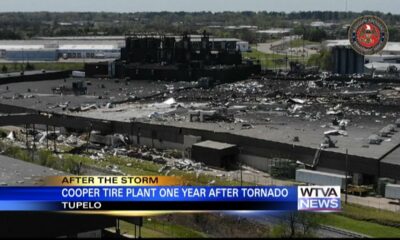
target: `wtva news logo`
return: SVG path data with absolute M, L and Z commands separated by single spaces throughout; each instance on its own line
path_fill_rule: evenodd
M 298 186 L 298 210 L 301 211 L 329 212 L 334 212 L 341 211 L 341 192 L 339 186 Z

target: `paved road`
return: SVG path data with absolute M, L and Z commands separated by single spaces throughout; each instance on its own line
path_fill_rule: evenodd
M 396 204 L 392 204 L 393 200 L 385 198 L 369 197 L 361 197 L 352 195 L 348 195 L 348 202 L 360 205 L 366 206 L 383 210 L 386 210 L 396 212 L 400 212 L 400 205 Z M 343 195 L 342 193 L 342 199 L 344 202 L 345 197 L 344 193 Z
M 272 42 L 266 43 L 260 43 L 257 45 L 257 49 L 258 51 L 271 54 L 272 53 L 276 53 L 276 50 L 273 50 L 273 47 L 278 47 L 276 46 L 284 45 L 295 39 L 297 39 L 300 37 L 296 36 L 288 36 L 278 40 Z
M 284 38 L 279 40 L 267 43 L 261 43 L 257 44 L 257 50 L 264 53 L 270 54 L 275 53 L 286 54 L 286 51 L 289 55 L 290 53 L 287 49 L 291 46 L 285 45 L 288 44 L 290 41 L 301 38 L 298 36 L 288 36 Z M 305 55 L 311 55 L 317 53 L 317 52 L 318 51 L 309 49 L 306 46 L 305 51 Z M 293 52 L 294 56 L 296 52 L 300 52 L 301 55 L 302 46 L 297 48 L 292 48 Z M 281 48 L 277 46 L 281 46 L 284 48 L 281 50 L 276 49 L 277 48 Z
M 0 155 L 0 186 L 28 186 L 41 185 L 43 177 L 48 176 L 64 175 L 68 175 L 68 174 L 49 168 L 27 162 L 12 158 L 6 156 Z

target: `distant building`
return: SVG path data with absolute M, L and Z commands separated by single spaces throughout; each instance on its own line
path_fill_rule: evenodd
M 59 22 L 58 25 L 61 26 L 73 26 L 73 23 L 69 22 Z
M 115 58 L 115 59 L 120 57 L 120 48 L 117 47 L 119 46 L 111 45 L 97 45 L 91 44 L 93 45 L 85 44 L 86 45 L 78 44 L 69 44 L 67 45 L 60 45 L 58 49 L 58 54 L 59 58 L 79 58 L 77 59 L 84 58 Z
M 26 45 L 16 44 L 14 45 L 0 45 L 0 57 L 10 61 L 30 61 L 28 60 L 37 61 L 53 61 L 57 60 L 57 53 L 56 49 L 52 47 L 48 47 L 44 45 Z
M 400 72 L 400 63 L 377 62 L 376 62 L 373 62 L 365 64 L 365 69 L 366 73 L 371 74 L 385 75 L 387 77 L 391 75 L 392 76 L 398 77 L 398 76 Z
M 9 50 L 5 51 L 4 57 L 6 60 L 13 61 L 57 61 L 58 59 L 57 49 L 40 49 L 34 50 L 36 49 L 21 50 L 15 49 L 13 50 Z
M 241 30 L 245 29 L 252 30 L 257 30 L 258 28 L 258 26 L 250 25 L 240 25 L 238 26 L 225 26 L 224 28 L 227 30 Z
M 400 64 L 400 55 L 384 55 L 377 54 L 373 55 L 366 55 L 365 58 L 365 64 L 378 62 L 379 63 L 386 63 L 390 64 L 391 63 Z
M 310 25 L 311 27 L 326 28 L 330 28 L 337 25 L 338 24 L 332 23 L 328 23 L 321 21 L 313 21 L 315 22 L 311 22 Z
M 400 55 L 400 42 L 388 42 L 386 46 L 379 54 L 380 55 Z M 327 40 L 322 44 L 329 49 L 336 46 L 350 46 L 350 41 L 347 39 L 342 39 L 338 40 Z
M 0 44 L 0 57 L 8 61 L 56 61 L 60 58 L 68 59 L 71 58 L 77 59 L 94 58 L 98 58 L 102 59 L 106 58 L 111 59 L 116 59 L 120 57 L 120 46 L 111 44 L 106 45 L 102 44 L 29 44 L 21 44 L 19 41 L 16 45 L 9 41 L 8 44 Z
M 63 37 L 42 37 L 31 40 L 0 40 L 0 58 L 9 61 L 56 61 L 61 58 L 66 59 L 117 59 L 121 57 L 120 49 L 125 47 L 125 36 L 67 36 Z M 249 43 L 235 38 L 212 38 L 212 48 L 219 48 L 219 46 L 236 42 L 236 49 L 243 52 L 251 50 L 250 49 Z M 200 43 L 201 36 L 197 35 L 191 35 L 193 41 L 195 45 Z M 178 41 L 181 36 L 175 36 Z M 249 26 L 241 26 L 245 28 Z
M 280 36 L 289 35 L 292 30 L 291 28 L 272 28 L 270 29 L 265 30 L 261 30 L 255 31 L 259 34 L 261 34 L 265 36 Z
M 246 52 L 251 50 L 249 43 L 250 42 L 244 41 L 238 41 L 236 44 L 237 50 L 241 51 L 242 52 Z

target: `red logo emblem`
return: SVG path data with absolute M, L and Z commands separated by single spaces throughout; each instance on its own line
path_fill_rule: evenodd
M 375 16 L 364 16 L 354 21 L 349 30 L 349 39 L 352 46 L 354 50 L 363 55 L 371 55 L 379 52 L 385 47 L 388 40 L 389 35 L 387 27 L 383 21 L 379 18 Z
M 357 38 L 359 42 L 359 44 L 366 48 L 371 48 L 379 44 L 381 32 L 377 26 L 372 24 L 363 24 L 357 31 Z

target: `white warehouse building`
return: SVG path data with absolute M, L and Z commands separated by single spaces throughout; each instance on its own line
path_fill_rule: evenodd
M 89 58 L 107 58 L 116 59 L 120 57 L 120 48 L 115 45 L 104 45 L 72 44 L 67 44 L 65 45 L 60 45 L 57 50 L 59 58 L 69 59 L 71 58 L 75 59 L 76 58 L 80 59 Z
M 378 54 L 376 55 L 400 55 L 400 42 L 388 42 L 384 49 Z M 329 49 L 336 46 L 350 46 L 350 41 L 347 39 L 343 39 L 339 40 L 326 40 L 323 45 Z
M 56 61 L 61 58 L 66 59 L 116 59 L 120 57 L 121 40 L 109 40 L 87 39 L 89 40 L 59 39 L 37 39 L 33 40 L 0 40 L 0 59 L 7 61 Z

